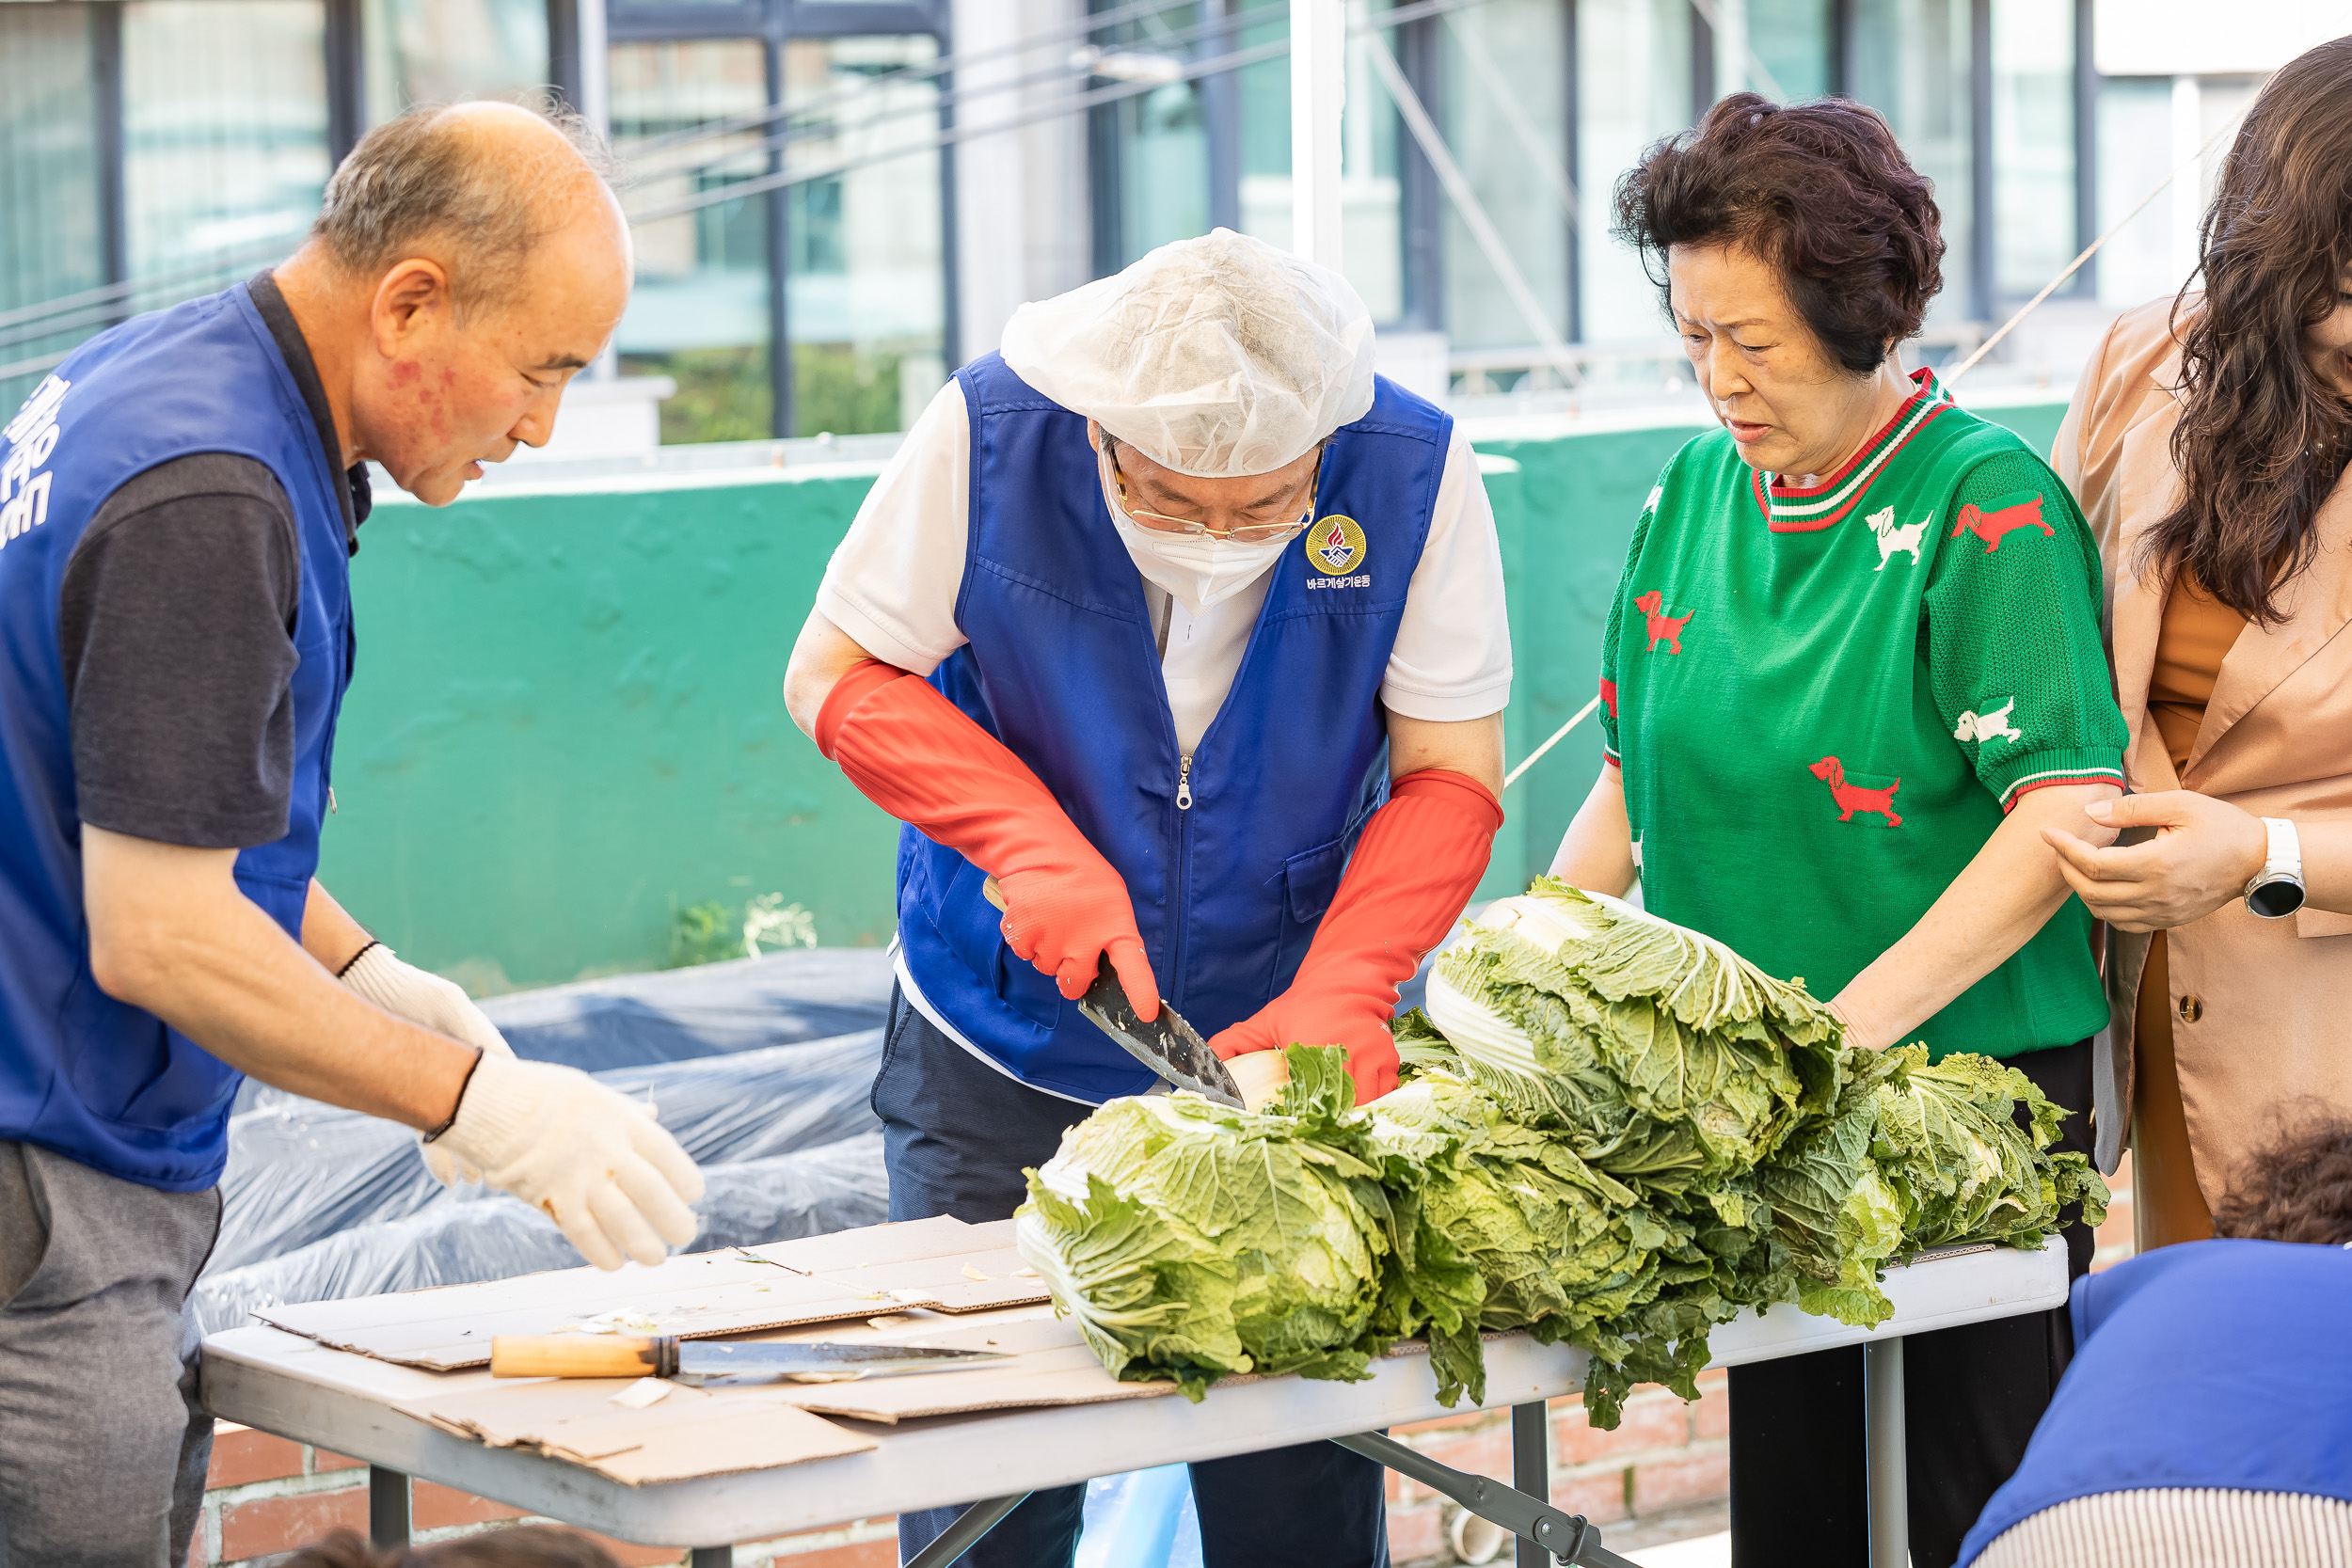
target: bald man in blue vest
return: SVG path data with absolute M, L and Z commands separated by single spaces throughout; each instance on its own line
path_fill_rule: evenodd
M 1499 549 L 1474 456 L 1441 409 L 1374 374 L 1370 313 L 1343 278 L 1256 240 L 1223 230 L 1156 249 L 1120 274 L 1017 312 L 996 352 L 962 368 L 920 418 L 836 553 L 791 658 L 785 693 L 797 721 L 866 795 L 900 819 L 897 986 L 873 1103 L 884 1125 L 893 1218 L 1005 1219 L 1023 1198 L 1023 1179 L 1096 1103 L 1156 1083 L 1072 1005 L 1107 964 L 1145 1019 L 1166 1001 L 1206 1033 L 1249 1095 L 1269 1092 L 1289 1042 L 1343 1045 L 1360 1103 L 1393 1087 L 1398 1061 L 1389 1026 L 1401 985 L 1453 927 L 1485 870 L 1497 829 L 1510 657 Z M 1386 1560 L 1381 1470 L 1361 1457 L 1321 1442 L 1192 1465 L 1206 1562 L 1361 1567 Z M 972 1549 L 975 1568 L 1068 1563 L 1079 1530 L 1082 1487 L 1037 1492 Z M 927 1545 L 959 1512 L 948 1508 L 901 1518 L 901 1553 Z
M 630 287 L 628 235 L 612 194 L 567 128 L 512 105 L 480 104 L 409 114 L 372 132 L 330 181 L 313 237 L 274 274 L 115 327 L 72 352 L 0 431 L 0 1568 L 179 1568 L 201 1499 L 213 1423 L 199 1405 L 191 1288 L 217 1232 L 229 1114 L 242 1075 L 416 1128 L 437 1176 L 480 1178 L 546 1211 L 592 1261 L 657 1260 L 691 1235 L 700 1178 L 678 1146 L 635 1105 L 570 1068 L 519 1061 L 458 987 L 400 962 L 315 880 L 337 721 L 355 656 L 348 568 L 367 510 L 366 458 L 427 503 L 445 504 L 488 462 L 548 438 L 563 387 L 607 341 Z

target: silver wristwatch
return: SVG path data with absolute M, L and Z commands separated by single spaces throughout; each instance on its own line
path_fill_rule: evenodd
M 2267 854 L 2262 868 L 2245 886 L 2246 906 L 2255 916 L 2272 920 L 2292 914 L 2303 906 L 2306 896 L 2299 841 L 2294 823 L 2289 819 L 2266 817 L 2261 818 L 2267 832 Z

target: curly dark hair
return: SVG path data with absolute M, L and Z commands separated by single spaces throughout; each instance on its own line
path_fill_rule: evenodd
M 2309 1109 L 2298 1121 L 2282 1126 L 2270 1143 L 2242 1164 L 2233 1186 L 2213 1213 L 2217 1236 L 2337 1245 L 2352 1244 L 2352 1120 Z
M 1777 266 L 1793 304 L 1834 358 L 1854 375 L 1868 374 L 1883 362 L 1892 344 L 1917 335 L 1930 302 L 1942 287 L 1941 261 L 1946 250 L 1931 183 L 1912 167 L 1883 119 L 1867 106 L 1833 98 L 1781 106 L 1751 91 L 1720 100 L 1697 129 L 1654 144 L 1616 184 L 1613 233 L 1639 250 L 1647 275 L 1666 297 L 1668 252 L 1673 245 L 1733 244 Z
M 2200 229 L 2203 308 L 2182 334 L 2181 414 L 2171 436 L 2171 455 L 2183 482 L 2182 499 L 2148 534 L 2145 559 L 2188 569 L 2213 597 L 2261 626 L 2277 622 L 2279 594 L 2317 552 L 2316 515 L 2352 453 L 2352 407 L 2316 377 L 2303 356 L 2302 333 L 2336 309 L 2341 278 L 2352 259 L 2352 36 L 2312 49 L 2281 68 L 2263 88 L 2237 133 Z M 2177 331 L 2187 293 L 2173 306 Z

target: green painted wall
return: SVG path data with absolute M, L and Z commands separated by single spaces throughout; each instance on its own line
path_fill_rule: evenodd
M 322 877 L 353 911 L 409 958 L 485 992 L 663 964 L 678 908 L 778 893 L 813 910 L 824 943 L 874 944 L 889 938 L 895 825 L 859 797 L 792 725 L 778 692 L 786 660 L 823 568 L 877 470 L 850 467 L 473 497 L 442 511 L 388 502 L 366 526 L 354 577 L 359 632 L 358 673 L 339 730 L 336 814 L 326 833 Z M 1657 471 L 1693 428 L 1611 426 L 1563 436 L 1480 442 L 1509 582 L 1517 672 L 1505 752 L 1516 762 L 1592 697 L 1598 641 L 1630 528 Z M 1515 890 L 1545 864 L 1598 767 L 1598 729 L 1589 720 L 1514 786 L 1486 896 Z M 2063 404 L 1982 409 L 2046 449 Z

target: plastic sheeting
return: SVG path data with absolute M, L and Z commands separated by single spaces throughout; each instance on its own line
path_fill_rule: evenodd
M 484 1004 L 521 1056 L 582 1065 L 619 1092 L 651 1101 L 659 1118 L 706 1171 L 695 1250 L 779 1240 L 881 1222 L 888 1210 L 879 1127 L 868 1106 L 891 975 L 882 952 L 822 949 L 529 992 Z M 578 1265 L 582 1259 L 543 1213 L 476 1184 L 443 1190 L 424 1167 L 411 1132 L 391 1123 L 258 1086 L 231 1119 L 221 1236 L 195 1297 L 205 1332 L 242 1324 L 252 1307 L 502 1277 Z

